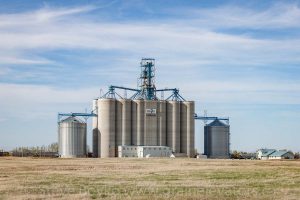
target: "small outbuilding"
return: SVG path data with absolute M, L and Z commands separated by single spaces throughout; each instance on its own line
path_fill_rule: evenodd
M 170 157 L 172 153 L 172 151 L 170 147 L 164 146 L 118 146 L 118 157 L 137 157 L 141 158 L 146 157 Z
M 277 151 L 269 155 L 269 159 L 294 159 L 294 154 L 292 152 L 284 150 L 281 150 Z

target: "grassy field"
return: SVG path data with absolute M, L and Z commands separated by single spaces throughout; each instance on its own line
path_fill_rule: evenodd
M 120 159 L 116 158 L 108 159 L 63 159 L 17 158 L 8 157 L 0 159 L 0 199 L 106 199 L 227 199 L 300 199 L 300 161 L 265 161 L 243 160 L 220 160 L 172 159 Z

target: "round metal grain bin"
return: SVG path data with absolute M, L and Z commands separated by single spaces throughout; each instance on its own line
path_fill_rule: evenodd
M 59 122 L 59 156 L 64 158 L 81 157 L 86 157 L 86 130 L 87 126 L 86 123 L 80 120 L 75 117 L 69 117 Z
M 229 125 L 227 125 L 216 119 L 216 120 L 212 122 L 204 127 L 204 154 L 209 158 L 229 158 L 230 149 L 229 146 L 230 145 L 229 140 L 230 131 L 229 130 Z

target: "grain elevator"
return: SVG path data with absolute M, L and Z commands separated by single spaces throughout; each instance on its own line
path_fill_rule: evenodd
M 144 58 L 141 62 L 141 70 L 138 89 L 115 86 L 110 86 L 108 92 L 103 95 L 99 98 L 93 100 L 93 112 L 98 116 L 93 118 L 93 153 L 94 157 L 99 157 L 103 158 L 110 157 L 118 157 L 118 146 L 145 146 L 154 147 L 163 146 L 170 147 L 173 153 L 177 155 L 182 155 L 190 157 L 194 157 L 195 152 L 194 147 L 195 130 L 194 129 L 195 123 L 194 119 L 195 107 L 194 101 L 186 101 L 179 93 L 179 89 L 156 89 L 155 80 L 155 59 Z M 127 95 L 127 92 L 133 93 L 131 97 L 121 96 L 116 90 L 124 90 Z M 163 93 L 166 92 L 171 92 L 170 96 L 166 98 L 158 98 L 158 93 Z
M 201 120 L 206 124 L 204 128 L 204 153 L 209 158 L 229 158 L 230 152 L 230 133 L 229 118 L 224 118 L 208 116 L 204 112 L 204 116 L 198 116 L 195 112 L 195 105 L 194 101 L 186 101 L 179 93 L 179 89 L 175 88 L 171 88 L 157 89 L 155 79 L 155 60 L 150 58 L 142 58 L 140 65 L 140 73 L 138 79 L 139 80 L 136 88 L 131 88 L 111 85 L 106 93 L 93 100 L 91 113 L 58 113 L 58 125 L 59 157 L 80 157 L 91 156 L 87 149 L 86 140 L 87 119 L 92 116 L 92 156 L 96 158 L 119 157 L 139 157 L 143 156 L 164 157 L 194 157 L 196 153 L 195 150 L 195 120 Z M 213 120 L 213 122 L 207 125 L 207 120 Z M 78 117 L 84 118 L 85 122 L 79 119 Z

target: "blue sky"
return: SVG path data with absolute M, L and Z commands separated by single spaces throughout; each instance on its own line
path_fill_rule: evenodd
M 186 99 L 195 100 L 197 113 L 201 115 L 205 109 L 209 115 L 230 117 L 231 131 L 231 149 L 251 151 L 264 147 L 300 151 L 300 22 L 300 1 L 176 1 L 30 1 L 11 1 L 0 1 L 0 113 L 0 148 L 11 149 L 16 146 L 25 146 L 46 145 L 57 140 L 57 129 L 56 118 L 57 112 L 80 112 L 91 108 L 91 100 L 99 95 L 101 87 L 105 91 L 110 84 L 135 87 L 139 69 L 139 62 L 142 57 L 152 57 L 156 59 L 157 74 L 156 81 L 158 87 L 177 87 Z M 203 123 L 196 121 L 196 149 L 203 152 Z M 91 147 L 91 133 L 89 128 L 88 142 Z

